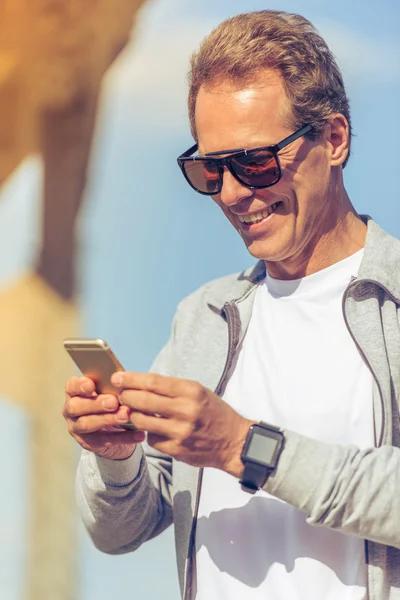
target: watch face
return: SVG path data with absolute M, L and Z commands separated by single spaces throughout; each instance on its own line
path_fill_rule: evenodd
M 270 464 L 272 461 L 276 448 L 278 444 L 278 440 L 269 437 L 265 437 L 257 433 L 252 435 L 249 446 L 246 453 L 246 457 L 251 460 L 255 460 Z
M 254 425 L 245 447 L 243 451 L 242 458 L 243 461 L 253 461 L 263 466 L 274 468 L 278 454 L 282 444 L 282 434 L 273 430 L 267 429 L 258 425 Z
M 246 453 L 246 458 L 267 464 L 271 464 L 273 458 L 276 450 L 279 443 L 278 440 L 255 433 L 252 435 L 249 446 Z

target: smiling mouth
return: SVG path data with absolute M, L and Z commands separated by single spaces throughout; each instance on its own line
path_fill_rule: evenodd
M 260 222 L 275 212 L 278 207 L 282 204 L 282 201 L 278 201 L 270 206 L 264 210 L 257 213 L 254 213 L 250 215 L 237 215 L 240 222 L 248 225 L 255 224 Z

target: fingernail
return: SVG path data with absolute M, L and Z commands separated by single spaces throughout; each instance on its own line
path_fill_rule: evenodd
M 114 399 L 116 398 L 106 397 L 102 402 L 102 404 L 103 408 L 112 410 L 117 408 L 118 406 L 118 402 Z
M 111 378 L 111 380 L 112 384 L 118 387 L 121 387 L 123 382 L 123 377 L 119 374 L 113 374 Z
M 115 418 L 121 423 L 127 423 L 129 420 L 129 415 L 126 410 L 119 410 L 116 415 Z
M 120 422 L 125 423 L 129 421 L 129 419 L 127 415 L 122 413 L 117 413 L 116 417 L 116 421 Z
M 92 387 L 88 384 L 84 384 L 80 386 L 82 387 L 80 388 L 82 393 L 86 394 L 90 392 L 90 387 Z

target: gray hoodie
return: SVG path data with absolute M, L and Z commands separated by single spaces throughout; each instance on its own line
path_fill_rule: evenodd
M 357 279 L 350 281 L 343 297 L 343 315 L 350 333 L 373 376 L 375 447 L 365 450 L 350 446 L 326 444 L 285 429 L 285 445 L 277 467 L 265 486 L 265 491 L 305 512 L 309 524 L 327 527 L 365 539 L 365 556 L 368 567 L 368 600 L 400 600 L 400 424 L 399 415 L 400 393 L 400 242 L 386 233 L 371 219 L 367 218 L 368 228 L 365 250 Z M 96 547 L 110 554 L 130 552 L 160 533 L 174 521 L 179 579 L 183 600 L 193 599 L 196 582 L 195 540 L 196 520 L 201 487 L 202 470 L 174 460 L 143 444 L 128 459 L 120 461 L 106 460 L 86 451 L 82 452 L 77 479 L 78 504 L 84 523 Z M 259 262 L 255 267 L 238 275 L 228 276 L 205 285 L 185 299 L 179 306 L 173 324 L 171 338 L 154 363 L 152 371 L 171 376 L 196 380 L 223 395 L 232 359 L 247 329 L 257 285 L 265 276 L 264 262 Z

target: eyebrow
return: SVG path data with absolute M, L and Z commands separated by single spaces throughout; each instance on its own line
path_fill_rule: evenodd
M 249 149 L 243 148 L 237 148 L 235 149 L 229 149 L 211 152 L 205 153 L 201 155 L 206 156 L 215 156 L 223 154 L 230 154 L 240 152 L 245 152 Z

